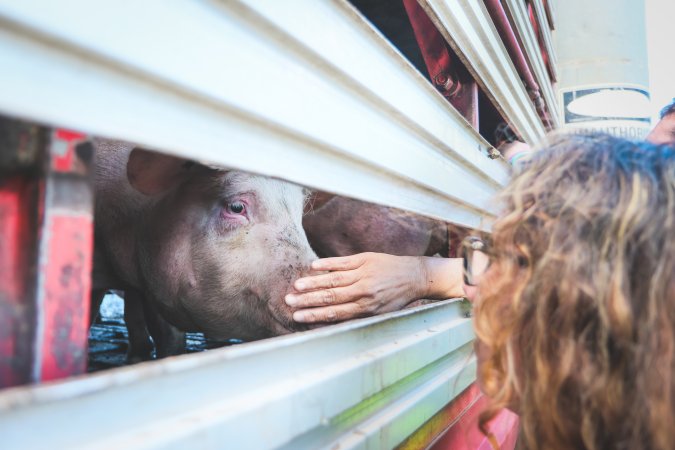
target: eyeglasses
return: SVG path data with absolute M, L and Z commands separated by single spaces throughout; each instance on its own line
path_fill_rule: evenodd
M 467 236 L 462 242 L 462 253 L 464 273 L 464 282 L 466 285 L 475 286 L 480 278 L 485 272 L 489 266 L 491 261 L 489 250 L 489 240 L 480 238 L 473 236 Z

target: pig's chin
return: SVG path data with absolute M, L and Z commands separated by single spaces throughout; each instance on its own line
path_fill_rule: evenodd
M 284 285 L 281 289 L 270 292 L 251 290 L 251 294 L 255 297 L 256 304 L 262 305 L 266 305 L 267 317 L 262 321 L 269 330 L 272 336 L 287 334 L 308 329 L 306 325 L 294 321 L 292 316 L 295 309 L 287 305 L 284 300 L 284 295 L 279 296 L 279 292 L 287 293 L 289 287 Z
M 307 325 L 293 321 L 293 313 L 296 309 L 292 308 L 286 304 L 283 297 L 280 298 L 276 297 L 274 298 L 268 298 L 266 304 L 272 320 L 270 324 L 275 333 L 279 335 L 291 333 L 297 331 L 303 331 L 308 329 Z
M 236 327 L 230 326 L 226 328 L 222 328 L 216 323 L 201 330 L 210 338 L 221 340 L 234 338 L 246 341 L 252 341 L 277 336 L 308 329 L 306 325 L 294 322 L 292 318 L 293 310 L 284 302 L 283 298 L 270 298 L 262 293 L 258 293 L 249 289 L 239 294 L 240 305 L 258 305 L 258 308 L 240 308 Z
M 282 300 L 271 300 L 267 303 L 273 320 L 272 327 L 278 335 L 291 333 L 297 331 L 303 331 L 308 329 L 306 324 L 295 322 L 292 317 L 293 313 L 295 310 L 291 308 Z

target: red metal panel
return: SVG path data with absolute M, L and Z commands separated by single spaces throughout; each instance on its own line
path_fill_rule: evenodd
M 93 238 L 93 223 L 91 217 L 85 215 L 70 217 L 56 213 L 50 214 L 44 231 L 47 242 L 41 251 L 40 270 L 44 272 L 44 283 L 38 288 L 38 299 L 42 299 L 40 313 L 43 319 L 40 336 L 41 342 L 40 369 L 39 380 L 50 380 L 69 376 L 73 374 L 82 373 L 86 370 L 89 311 L 89 298 L 90 294 Z
M 517 415 L 507 410 L 503 410 L 490 422 L 489 427 L 494 439 L 487 438 L 478 428 L 478 416 L 486 404 L 487 399 L 479 390 L 474 383 L 442 411 L 453 419 L 449 421 L 450 426 L 439 436 L 431 447 L 431 450 L 491 450 L 495 448 L 503 450 L 514 450 L 518 434 L 519 420 Z
M 31 332 L 33 325 L 30 320 L 32 309 L 26 300 L 31 296 L 30 281 L 33 263 L 36 225 L 37 216 L 31 206 L 37 204 L 39 184 L 36 180 L 26 176 L 0 177 L 0 387 L 19 384 L 29 379 L 30 375 Z M 19 359 L 16 355 L 24 355 Z
M 55 130 L 49 139 L 35 139 L 30 142 L 42 150 L 33 152 L 34 160 L 29 161 L 16 157 L 6 158 L 7 164 L 0 168 L 6 172 L 0 179 L 0 387 L 59 378 L 84 372 L 86 367 L 89 302 L 93 249 L 93 198 L 88 174 L 92 146 L 83 143 L 85 135 L 65 130 Z M 25 155 L 25 136 L 46 135 L 46 131 L 36 132 L 37 126 L 0 118 L 0 140 L 3 152 Z
M 442 409 L 397 447 L 397 450 L 416 450 L 422 448 L 434 450 L 489 450 L 493 449 L 510 450 L 514 449 L 518 435 L 519 427 L 519 420 L 516 414 L 506 410 L 501 411 L 489 424 L 491 434 L 489 438 L 482 433 L 478 427 L 478 417 L 488 401 L 474 383 L 466 389 L 451 402 Z
M 61 173 L 67 173 L 84 175 L 88 175 L 88 163 L 91 161 L 83 159 L 81 154 L 77 154 L 78 145 L 83 143 L 87 137 L 84 134 L 70 130 L 60 129 L 56 129 L 53 133 L 50 150 L 51 158 L 51 167 L 54 172 Z
M 44 204 L 45 216 L 38 259 L 40 272 L 36 294 L 38 318 L 37 323 L 36 360 L 35 375 L 39 381 L 51 380 L 81 373 L 86 370 L 87 354 L 87 343 L 93 247 L 93 223 L 91 203 L 91 195 L 82 195 L 82 191 L 90 188 L 86 174 L 86 164 L 77 153 L 77 144 L 86 139 L 83 134 L 67 130 L 58 129 L 53 131 L 49 149 L 51 168 L 47 180 Z

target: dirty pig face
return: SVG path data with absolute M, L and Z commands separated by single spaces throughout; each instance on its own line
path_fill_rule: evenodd
M 316 257 L 309 245 L 301 224 L 305 194 L 301 187 L 287 182 L 235 171 L 217 171 L 203 168 L 157 205 L 146 229 L 154 230 L 154 246 L 147 250 L 154 255 L 146 260 L 157 262 L 148 277 L 155 283 L 165 285 L 169 289 L 156 289 L 163 297 L 156 298 L 165 317 L 181 329 L 202 331 L 212 337 L 251 340 L 287 333 L 298 328 L 292 319 L 292 311 L 283 300 L 294 280 L 307 273 L 310 264 Z

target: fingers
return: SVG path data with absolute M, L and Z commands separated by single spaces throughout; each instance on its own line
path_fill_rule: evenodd
M 344 287 L 354 284 L 359 278 L 357 272 L 348 270 L 349 271 L 338 271 L 299 279 L 294 283 L 294 287 L 298 292 L 310 291 L 320 289 L 326 289 Z
M 328 307 L 315 308 L 297 311 L 293 313 L 293 318 L 296 322 L 307 323 L 326 323 L 339 322 L 363 316 L 364 314 L 361 307 L 355 303 L 347 303 Z
M 336 271 L 354 270 L 364 264 L 367 254 L 364 253 L 342 257 L 322 258 L 311 263 L 311 270 Z
M 286 294 L 285 301 L 287 305 L 299 308 L 304 308 L 321 306 L 334 305 L 352 302 L 362 297 L 352 286 L 347 286 L 313 291 L 300 294 Z

